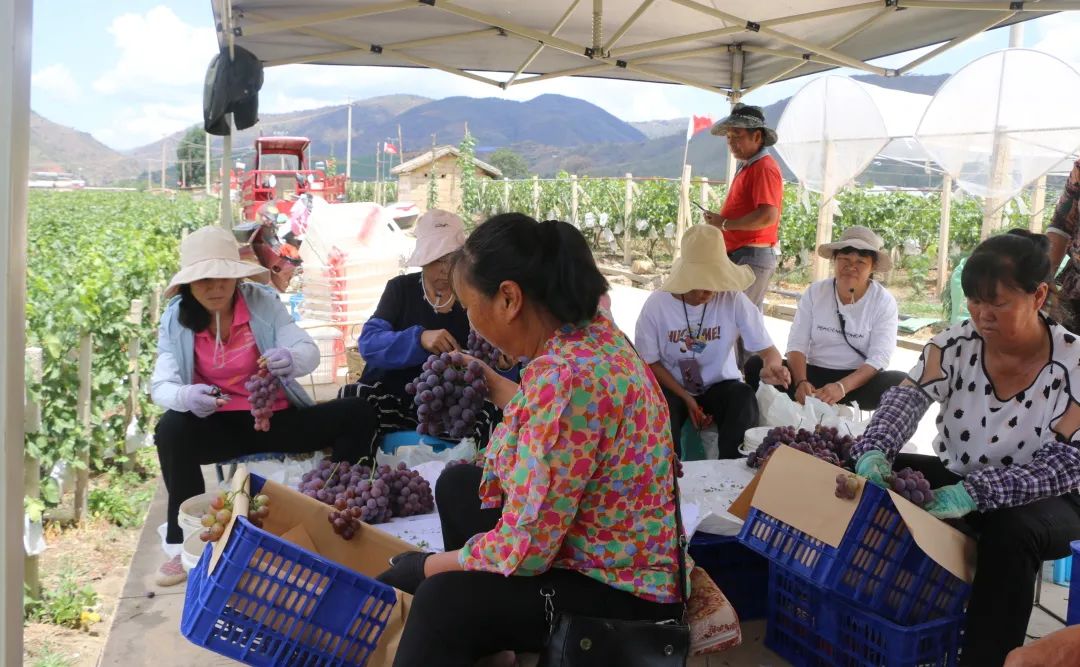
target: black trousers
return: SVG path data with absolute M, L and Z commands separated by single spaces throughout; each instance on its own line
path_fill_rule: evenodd
M 880 371 L 865 384 L 848 392 L 839 403 L 846 404 L 857 403 L 861 410 L 876 410 L 885 391 L 903 382 L 908 376 L 900 371 Z M 839 381 L 854 371 L 833 369 L 807 364 L 807 380 L 818 389 L 827 384 Z M 744 365 L 744 374 L 747 382 L 756 390 L 760 382 L 760 374 L 763 368 L 763 361 L 760 356 L 754 356 Z M 793 383 L 788 389 L 787 394 L 794 399 L 798 387 Z M 784 365 L 789 366 L 786 359 Z
M 200 465 L 218 463 L 240 456 L 266 452 L 299 453 L 310 452 L 332 447 L 334 459 L 355 461 L 373 455 L 376 431 L 374 411 L 364 399 L 351 398 L 336 400 L 305 408 L 291 407 L 274 413 L 268 433 L 253 430 L 253 418 L 248 411 L 218 412 L 202 419 L 189 412 L 167 411 L 158 421 L 155 431 L 155 441 L 168 497 L 166 542 L 181 543 L 184 539 L 178 523 L 179 505 L 189 498 L 206 492 Z
M 748 385 L 738 380 L 726 380 L 709 386 L 701 396 L 695 397 L 699 405 L 712 418 L 717 425 L 719 458 L 723 460 L 742 457 L 738 450 L 744 439 L 745 431 L 757 425 L 760 414 L 754 390 Z M 680 434 L 685 423 L 689 416 L 689 412 L 685 402 L 666 388 L 662 388 L 664 396 L 668 403 L 671 419 L 672 436 L 677 444 L 680 440 Z
M 541 588 L 554 592 L 553 604 L 556 611 L 616 619 L 659 621 L 679 617 L 682 611 L 681 605 L 649 602 L 630 593 L 618 590 L 578 572 L 562 569 L 552 569 L 538 576 L 509 576 L 480 572 L 448 572 L 429 577 L 417 589 L 393 667 L 471 667 L 477 659 L 505 650 L 536 652 L 541 651 L 549 631 Z M 448 549 L 459 549 L 470 536 L 493 529 L 502 510 L 480 510 L 477 492 L 481 469 L 470 465 L 459 465 L 447 469 L 437 482 L 435 494 L 444 528 L 444 541 Z
M 1022 506 L 971 514 L 963 519 L 960 529 L 976 534 L 978 539 L 976 572 L 967 611 L 967 619 L 961 664 L 976 667 L 997 667 L 1003 664 L 1009 651 L 1023 644 L 1034 600 L 1034 589 L 1044 561 L 1062 558 L 1070 553 L 1069 543 L 1080 538 L 1080 499 L 1074 492 L 1063 496 L 1044 499 Z M 910 467 L 923 473 L 934 488 L 958 482 L 961 478 L 946 469 L 936 456 L 902 454 L 896 457 L 894 468 Z
M 411 396 L 391 391 L 380 384 L 368 385 L 355 383 L 346 385 L 339 390 L 339 397 L 363 397 L 375 411 L 378 431 L 377 437 L 396 431 L 415 430 L 418 424 L 415 405 Z M 471 436 L 479 449 L 484 449 L 489 441 L 492 430 L 502 419 L 502 412 L 490 402 L 485 402 L 483 410 L 477 412 L 476 419 Z

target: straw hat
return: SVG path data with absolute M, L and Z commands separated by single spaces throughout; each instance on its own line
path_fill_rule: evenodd
M 722 231 L 712 225 L 698 225 L 690 228 L 683 236 L 680 256 L 675 262 L 669 276 L 660 289 L 663 291 L 680 294 L 695 290 L 705 290 L 718 292 L 729 291 L 744 291 L 756 280 L 751 267 L 734 264 L 728 257 Z
M 856 225 L 846 229 L 842 234 L 839 241 L 820 245 L 817 251 L 820 256 L 827 259 L 833 259 L 835 252 L 847 248 L 854 248 L 858 250 L 866 250 L 876 252 L 876 260 L 874 268 L 881 271 L 887 271 L 891 269 L 892 263 L 891 257 L 884 251 L 882 238 L 866 226 Z
M 763 131 L 763 146 L 767 147 L 776 144 L 778 140 L 778 135 L 774 129 L 767 127 L 763 111 L 761 107 L 737 103 L 732 108 L 730 115 L 716 122 L 712 127 L 710 132 L 714 135 L 725 135 L 728 128 L 741 128 L 751 130 L 759 129 Z
M 219 226 L 214 225 L 202 228 L 192 233 L 183 240 L 180 250 L 180 269 L 172 278 L 165 292 L 166 298 L 176 294 L 180 286 L 205 278 L 230 278 L 239 279 L 269 274 L 267 269 L 257 264 L 241 261 L 236 240 L 231 232 Z
M 422 267 L 463 247 L 465 240 L 464 224 L 461 218 L 455 214 L 444 210 L 432 209 L 423 214 L 417 221 L 414 233 L 417 240 L 414 251 L 406 265 L 413 267 Z

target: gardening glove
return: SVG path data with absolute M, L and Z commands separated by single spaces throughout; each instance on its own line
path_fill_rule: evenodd
M 377 576 L 376 580 L 410 594 L 415 594 L 416 590 L 425 579 L 424 568 L 425 561 L 432 554 L 428 552 L 423 552 L 409 551 L 395 556 L 390 559 L 390 568 Z
M 294 368 L 292 354 L 287 348 L 278 347 L 268 350 L 263 356 L 267 370 L 274 376 L 278 378 L 287 379 L 291 376 Z
M 205 384 L 183 385 L 179 390 L 177 397 L 186 410 L 201 418 L 208 417 L 226 402 L 215 388 Z
M 977 505 L 962 482 L 934 489 L 934 500 L 923 508 L 928 512 L 939 519 L 957 519 L 977 510 Z
M 872 450 L 863 454 L 857 459 L 855 467 L 855 472 L 872 483 L 882 488 L 889 488 L 885 479 L 892 475 L 892 467 L 884 453 L 879 450 Z

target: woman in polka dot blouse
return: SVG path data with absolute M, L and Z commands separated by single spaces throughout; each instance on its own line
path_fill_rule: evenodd
M 454 268 L 454 288 L 475 330 L 512 357 L 529 357 L 519 385 L 487 371 L 491 400 L 504 410 L 504 420 L 492 433 L 483 466 L 460 465 L 447 468 L 435 486 L 446 552 L 437 554 L 408 553 L 398 556 L 381 579 L 415 595 L 394 665 L 398 667 L 472 665 L 478 658 L 505 650 L 535 652 L 542 647 L 549 631 L 548 611 L 633 620 L 661 621 L 680 617 L 674 490 L 674 455 L 667 405 L 655 378 L 625 337 L 597 307 L 607 286 L 581 233 L 565 221 L 538 222 L 520 213 L 499 215 L 479 226 L 469 237 Z
M 939 518 L 960 520 L 978 536 L 977 568 L 968 613 L 961 664 L 988 667 L 1002 665 L 1009 651 L 1023 643 L 1042 562 L 1067 556 L 1070 541 L 1080 539 L 1080 368 L 1080 339 L 1043 314 L 1052 280 L 1047 237 L 1020 229 L 981 242 L 964 266 L 962 284 L 972 318 L 937 335 L 928 344 L 906 382 L 886 393 L 867 431 L 852 451 L 858 473 L 879 484 L 892 468 L 910 467 L 923 472 L 935 489 L 935 501 L 925 509 Z M 937 457 L 897 453 L 914 433 L 921 417 L 934 401 L 940 405 L 933 448 Z

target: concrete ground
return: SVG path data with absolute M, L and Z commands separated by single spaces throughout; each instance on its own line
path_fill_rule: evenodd
M 154 585 L 155 574 L 164 559 L 156 527 L 165 521 L 165 491 L 160 485 L 153 501 L 113 620 L 105 650 L 99 664 L 103 667 L 126 667 L 146 665 L 157 667 L 187 667 L 191 665 L 225 665 L 239 664 L 191 644 L 179 632 L 185 589 L 184 585 L 161 589 Z M 751 621 L 743 624 L 743 645 L 726 653 L 690 660 L 690 667 L 778 667 L 788 664 L 763 646 L 765 621 Z M 632 337 L 637 315 L 649 292 L 615 285 L 612 290 L 613 314 L 618 325 Z M 1067 589 L 1047 582 L 1043 587 L 1042 604 L 1059 615 L 1065 616 Z M 1034 609 L 1028 635 L 1037 638 L 1061 628 L 1061 624 L 1039 609 Z M 913 440 L 917 451 L 930 453 L 934 413 L 932 409 L 923 420 Z M 784 350 L 790 323 L 779 319 L 766 318 L 767 329 L 780 350 Z M 893 358 L 892 369 L 908 371 L 917 360 L 918 352 L 899 348 Z M 209 489 L 215 481 L 212 467 L 203 467 Z

